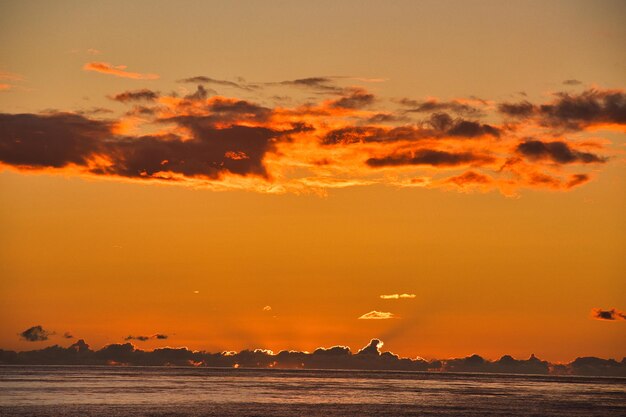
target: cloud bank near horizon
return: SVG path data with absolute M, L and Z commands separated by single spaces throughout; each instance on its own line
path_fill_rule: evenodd
M 476 354 L 466 357 L 428 361 L 422 358 L 402 358 L 391 352 L 381 350 L 383 343 L 378 339 L 373 339 L 354 354 L 349 347 L 340 345 L 327 348 L 320 347 L 312 352 L 290 351 L 285 350 L 275 353 L 266 349 L 243 350 L 239 352 L 227 351 L 216 353 L 190 350 L 184 347 L 176 348 L 169 347 L 159 348 L 149 351 L 139 349 L 130 343 L 108 345 L 98 350 L 92 350 L 86 342 L 82 339 L 66 348 L 56 345 L 37 350 L 19 352 L 0 349 L 0 364 L 23 365 L 101 365 L 124 366 L 179 366 L 245 368 L 306 369 L 347 369 L 447 372 L 473 372 L 554 375 L 626 376 L 626 357 L 619 362 L 613 359 L 604 359 L 593 357 L 580 357 L 567 364 L 556 364 L 541 360 L 532 355 L 526 360 L 515 359 L 508 354 L 495 361 L 487 360 Z
M 271 83 L 221 80 L 201 75 L 180 80 L 181 84 L 197 83 L 196 90 L 182 96 L 176 93 L 165 94 L 146 88 L 117 92 L 108 97 L 126 109 L 116 117 L 111 110 L 14 114 L 0 114 L 0 165 L 20 171 L 54 173 L 129 181 L 167 183 L 217 190 L 240 189 L 271 193 L 326 193 L 329 189 L 380 184 L 397 187 L 422 187 L 484 192 L 497 190 L 506 195 L 515 195 L 522 189 L 543 189 L 565 191 L 589 182 L 601 167 L 618 159 L 619 151 L 612 148 L 607 140 L 597 136 L 598 131 L 626 132 L 626 92 L 619 90 L 593 88 L 574 93 L 556 93 L 544 103 L 491 101 L 474 98 L 386 99 L 360 86 L 345 85 L 345 77 L 315 77 Z M 124 66 L 89 62 L 84 69 L 134 79 L 153 79 L 156 75 L 127 72 Z M 207 85 L 243 92 L 257 99 L 221 96 Z M 296 104 L 291 94 L 303 91 L 312 92 L 316 98 Z M 288 91 L 286 96 L 267 97 L 276 87 Z

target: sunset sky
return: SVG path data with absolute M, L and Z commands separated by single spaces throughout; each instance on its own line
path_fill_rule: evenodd
M 320 346 L 347 345 L 358 349 L 375 337 L 385 341 L 385 349 L 407 357 L 443 358 L 477 353 L 492 359 L 505 354 L 559 361 L 590 355 L 622 359 L 626 352 L 626 260 L 626 3 L 622 1 L 266 1 L 165 1 L 26 1 L 0 1 L 0 348 L 22 350 L 70 344 L 81 338 L 94 347 L 130 340 L 145 350 L 168 345 L 215 351 L 251 348 L 313 350 Z M 48 340 L 30 341 L 19 333 L 40 324 Z

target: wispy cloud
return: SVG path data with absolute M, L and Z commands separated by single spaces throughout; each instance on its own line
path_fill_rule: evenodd
M 130 335 L 128 336 L 123 340 L 128 341 L 134 340 L 143 342 L 151 339 L 162 340 L 168 339 L 169 335 L 157 333 L 149 336 L 141 335 L 136 336 Z
M 380 295 L 380 298 L 388 300 L 393 299 L 412 299 L 416 298 L 416 294 L 410 294 L 404 293 L 402 294 L 394 294 L 384 295 Z
M 141 80 L 151 80 L 158 79 L 160 75 L 148 73 L 143 74 L 135 72 L 126 71 L 127 66 L 123 65 L 113 65 L 109 63 L 103 62 L 88 62 L 82 68 L 87 71 L 92 71 L 115 76 L 119 77 L 126 78 Z
M 368 320 L 378 320 L 393 319 L 398 317 L 394 314 L 390 312 L 381 312 L 374 310 L 357 317 L 359 318 L 357 319 Z

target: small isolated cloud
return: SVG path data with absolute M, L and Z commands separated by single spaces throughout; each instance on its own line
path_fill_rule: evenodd
M 272 307 L 268 305 L 267 305 L 263 307 L 263 311 L 271 311 L 272 309 Z
M 130 335 L 128 336 L 123 340 L 128 341 L 134 340 L 143 342 L 152 339 L 163 340 L 168 339 L 168 335 L 164 334 L 153 334 L 155 335 L 148 336 L 142 335 L 136 336 Z
M 63 335 L 63 338 L 67 339 L 71 339 L 75 337 L 69 332 L 65 332 Z
M 388 312 L 381 312 L 374 310 L 357 317 L 359 318 L 357 319 L 370 320 L 380 320 L 397 318 L 397 316 L 392 313 Z
M 564 80 L 563 83 L 565 85 L 569 85 L 571 86 L 578 85 L 582 84 L 582 82 L 578 80 L 574 79 L 567 79 L 569 80 Z
M 20 333 L 20 337 L 24 340 L 31 342 L 43 341 L 48 340 L 48 337 L 53 334 L 43 329 L 41 325 L 37 325 L 29 328 L 24 331 Z
M 148 89 L 138 89 L 140 90 L 125 91 L 121 93 L 115 95 L 110 98 L 112 99 L 124 103 L 136 101 L 154 101 L 159 97 L 159 93 Z
M 591 313 L 593 318 L 598 320 L 613 321 L 617 321 L 626 320 L 626 313 L 625 313 L 614 308 L 609 310 L 603 310 L 599 308 L 594 308 Z
M 94 48 L 90 48 L 86 50 L 87 54 L 92 55 L 98 55 L 102 54 L 102 51 L 99 50 Z
M 105 74 L 113 75 L 118 77 L 142 80 L 151 80 L 158 79 L 160 75 L 154 74 L 145 74 L 127 71 L 126 70 L 127 66 L 123 65 L 118 65 L 116 66 L 109 63 L 103 62 L 87 62 L 83 67 L 84 70 L 97 72 Z
M 410 294 L 404 293 L 402 294 L 398 294 L 380 295 L 381 300 L 382 299 L 388 300 L 391 299 L 412 299 L 416 298 L 416 294 Z

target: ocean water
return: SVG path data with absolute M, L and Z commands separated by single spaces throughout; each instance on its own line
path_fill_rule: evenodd
M 374 416 L 548 416 L 587 417 L 626 416 L 626 378 L 434 373 L 416 372 L 223 369 L 199 368 L 61 366 L 0 366 L 0 416 L 66 417 L 173 416 L 325 417 Z

